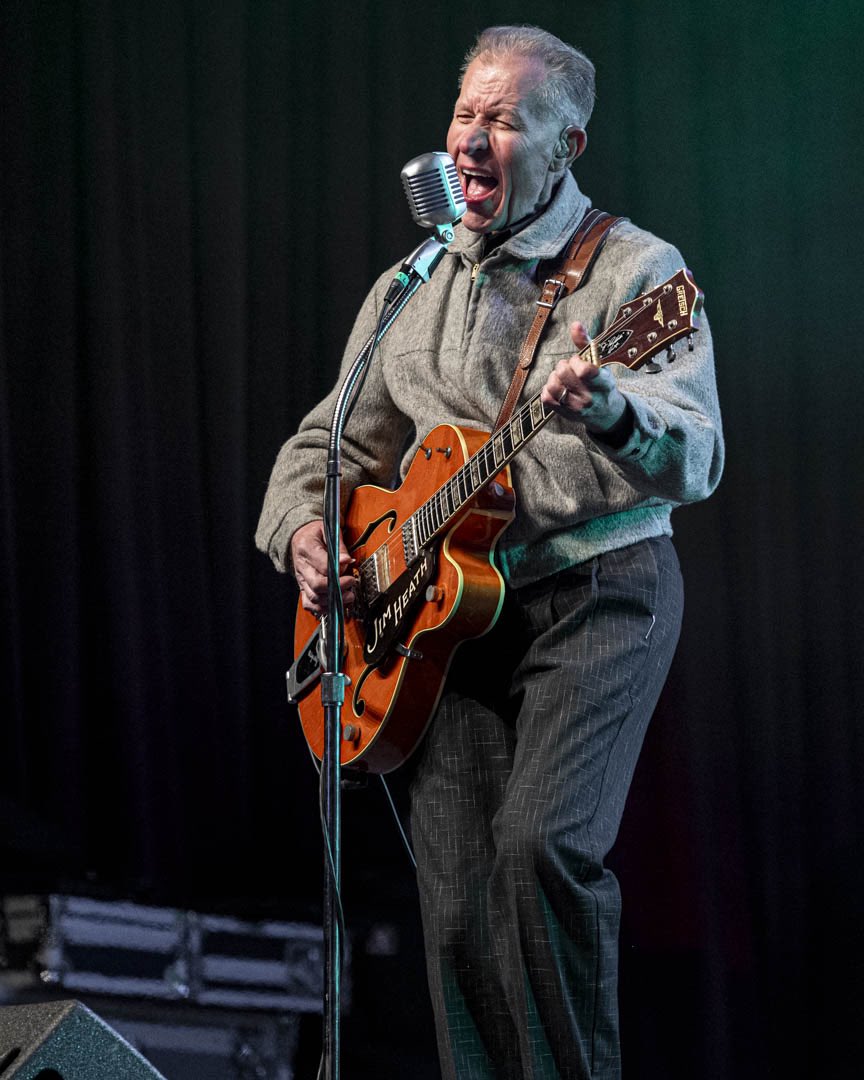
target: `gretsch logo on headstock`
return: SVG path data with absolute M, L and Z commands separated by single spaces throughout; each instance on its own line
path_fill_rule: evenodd
M 665 321 L 662 308 L 661 302 L 662 301 L 658 300 L 656 309 L 655 313 L 653 317 L 653 321 L 656 321 L 661 327 L 665 327 Z
M 597 347 L 599 354 L 602 359 L 606 359 L 619 350 L 631 335 L 634 331 L 627 329 L 624 329 L 612 334 L 599 343 Z

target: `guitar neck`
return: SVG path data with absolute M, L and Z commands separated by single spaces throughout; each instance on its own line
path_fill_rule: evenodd
M 544 405 L 539 394 L 530 400 L 506 423 L 425 502 L 403 523 L 402 532 L 406 561 L 411 561 L 427 545 L 450 527 L 455 519 L 478 493 L 503 469 L 556 412 Z

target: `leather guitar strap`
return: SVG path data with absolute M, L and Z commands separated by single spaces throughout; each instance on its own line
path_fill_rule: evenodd
M 521 350 L 519 360 L 493 430 L 498 430 L 510 417 L 520 396 L 536 354 L 536 350 L 550 314 L 562 297 L 567 296 L 585 283 L 592 267 L 602 249 L 609 231 L 622 218 L 594 209 L 586 213 L 569 242 L 564 259 L 554 274 L 545 280 L 533 322 Z

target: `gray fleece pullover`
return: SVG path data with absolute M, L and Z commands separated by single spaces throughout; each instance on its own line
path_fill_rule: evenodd
M 507 390 L 523 340 L 532 321 L 539 289 L 590 203 L 567 172 L 544 213 L 484 257 L 485 238 L 457 225 L 455 240 L 429 282 L 420 289 L 382 342 L 345 433 L 343 492 L 365 482 L 392 488 L 406 471 L 426 432 L 441 422 L 490 429 Z M 718 483 L 724 461 L 710 331 L 704 314 L 691 351 L 680 345 L 675 362 L 655 374 L 610 367 L 632 410 L 633 430 L 625 444 L 616 450 L 589 436 L 583 425 L 555 416 L 511 464 L 518 515 L 498 543 L 498 562 L 506 581 L 517 588 L 608 551 L 660 534 L 671 535 L 670 513 L 676 506 L 708 497 Z M 612 231 L 586 285 L 559 304 L 550 317 L 521 401 L 539 392 L 557 360 L 574 352 L 568 327 L 575 318 L 583 322 L 592 338 L 613 320 L 620 305 L 663 282 L 685 264 L 675 248 L 624 221 Z M 288 541 L 299 526 L 322 516 L 323 479 L 329 428 L 337 391 L 345 371 L 375 327 L 384 294 L 398 266 L 382 275 L 362 306 L 349 340 L 337 387 L 305 419 L 279 452 L 265 497 L 255 541 L 281 571 L 288 568 Z

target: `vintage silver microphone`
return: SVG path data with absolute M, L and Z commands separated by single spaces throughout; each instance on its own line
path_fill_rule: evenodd
M 451 156 L 444 152 L 430 152 L 414 158 L 402 168 L 401 178 L 413 218 L 418 225 L 427 228 L 450 227 L 451 234 L 448 241 L 452 239 L 452 226 L 463 216 L 467 207 L 455 164 Z
M 400 175 L 412 216 L 418 225 L 435 230 L 435 235 L 428 238 L 405 260 L 390 286 L 385 297 L 385 303 L 391 303 L 413 278 L 427 282 L 446 251 L 446 247 L 454 238 L 453 227 L 466 211 L 467 207 L 453 158 L 445 152 L 429 152 L 414 158 L 403 167 Z

